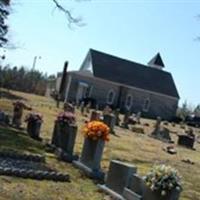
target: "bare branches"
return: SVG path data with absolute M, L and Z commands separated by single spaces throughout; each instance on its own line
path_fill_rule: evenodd
M 52 0 L 54 3 L 56 7 L 57 8 L 66 15 L 68 21 L 68 25 L 71 29 L 71 25 L 74 24 L 78 26 L 83 26 L 84 24 L 82 22 L 82 18 L 78 17 L 74 17 L 71 12 L 71 11 L 63 7 L 58 1 L 59 0 Z
M 8 27 L 6 23 L 7 15 L 8 17 L 9 13 L 7 9 L 8 4 L 9 6 L 9 1 L 5 0 L 0 0 L 0 47 L 6 46 L 5 45 L 8 41 L 7 37 L 6 36 L 6 35 L 8 31 Z

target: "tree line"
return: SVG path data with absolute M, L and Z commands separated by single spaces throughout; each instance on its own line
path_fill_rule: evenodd
M 37 94 L 40 95 L 44 95 L 45 93 L 48 81 L 48 76 L 37 70 L 30 70 L 22 66 L 21 68 L 15 67 L 6 66 L 4 67 L 0 66 L 0 87 L 7 88 L 5 89 L 10 89 L 24 92 Z
M 198 117 L 200 117 L 200 104 L 198 104 L 195 106 L 191 104 L 186 101 L 184 101 L 181 106 L 178 107 L 176 116 L 180 118 L 183 120 L 185 120 L 187 116 L 193 116 L 191 115 Z

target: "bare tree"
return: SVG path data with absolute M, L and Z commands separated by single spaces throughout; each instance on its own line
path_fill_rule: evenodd
M 0 0 L 0 47 L 3 47 L 8 41 L 7 37 L 6 37 L 8 30 L 8 25 L 6 23 L 7 15 L 8 17 L 9 13 L 8 9 L 10 4 L 10 0 Z
M 69 25 L 70 29 L 72 24 L 79 26 L 83 26 L 84 25 L 83 21 L 81 17 L 76 17 L 72 15 L 71 11 L 66 8 L 57 1 L 59 0 L 52 0 L 55 5 L 55 9 L 56 8 L 60 11 L 64 13 L 64 14 L 67 18 L 68 22 L 68 27 Z

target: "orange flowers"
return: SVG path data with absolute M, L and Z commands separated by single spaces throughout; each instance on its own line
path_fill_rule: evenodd
M 94 140 L 101 139 L 103 139 L 105 141 L 109 141 L 109 131 L 110 131 L 108 126 L 102 122 L 98 121 L 90 121 L 92 122 L 88 122 L 83 129 L 83 132 L 84 136 Z

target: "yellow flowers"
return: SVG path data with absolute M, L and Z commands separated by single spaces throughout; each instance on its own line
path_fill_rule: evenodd
M 83 132 L 84 136 L 94 140 L 101 139 L 103 139 L 105 141 L 109 141 L 109 127 L 105 124 L 103 122 L 97 121 L 90 121 L 92 122 L 88 122 L 83 129 Z

